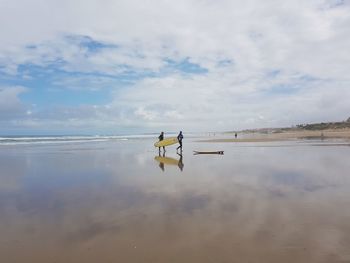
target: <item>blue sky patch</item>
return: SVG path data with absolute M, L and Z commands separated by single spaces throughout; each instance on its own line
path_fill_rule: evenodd
M 121 79 L 108 77 L 98 74 L 93 74 L 71 73 L 52 68 L 46 68 L 30 65 L 23 65 L 19 67 L 19 76 L 13 77 L 6 76 L 0 78 L 1 84 L 8 86 L 23 86 L 29 88 L 28 92 L 23 93 L 20 97 L 23 102 L 30 104 L 35 104 L 39 108 L 44 108 L 53 105 L 76 105 L 87 104 L 100 105 L 108 103 L 112 100 L 111 95 L 112 90 L 118 87 L 122 87 L 126 85 Z
M 89 52 L 97 52 L 103 49 L 108 48 L 118 48 L 118 46 L 117 45 L 109 44 L 98 41 L 95 40 L 88 36 L 79 36 L 69 35 L 71 36 L 66 36 L 66 39 L 70 42 L 76 43 L 80 46 L 88 49 Z
M 180 72 L 190 74 L 204 74 L 208 73 L 208 70 L 207 69 L 202 67 L 198 64 L 192 63 L 189 58 L 187 58 L 179 62 L 170 59 L 166 59 L 165 61 L 167 64 L 168 68 L 173 69 Z

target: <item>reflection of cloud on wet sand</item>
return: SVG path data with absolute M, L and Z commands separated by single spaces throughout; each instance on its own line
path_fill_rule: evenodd
M 23 165 L 26 161 L 26 159 L 24 158 L 14 158 L 10 156 L 4 155 L 0 155 L 0 191 L 7 192 L 15 191 L 20 189 L 21 187 L 21 180 L 26 174 L 25 166 Z
M 121 258 L 148 259 L 154 259 L 154 250 L 161 250 L 164 255 L 172 255 L 175 261 L 179 262 L 184 258 L 196 261 L 205 260 L 219 252 L 222 258 L 234 256 L 242 260 L 258 260 L 260 256 L 267 257 L 271 260 L 294 258 L 293 255 L 298 254 L 304 261 L 307 254 L 311 254 L 306 258 L 310 260 L 314 257 L 321 257 L 325 251 L 338 252 L 345 237 L 339 233 L 346 233 L 346 228 L 349 224 L 337 225 L 342 216 L 334 216 L 330 222 L 321 220 L 325 217 L 325 212 L 317 208 L 305 208 L 300 198 L 276 200 L 264 192 L 257 192 L 252 189 L 231 185 L 228 189 L 208 188 L 210 194 L 202 196 L 195 192 L 184 192 L 180 190 L 174 194 L 156 193 L 151 194 L 129 189 L 130 193 L 117 194 L 120 189 L 112 187 L 102 194 L 96 191 L 83 193 L 79 199 L 86 201 L 69 205 L 67 200 L 65 215 L 62 220 L 56 234 L 49 220 L 38 220 L 40 227 L 47 228 L 47 232 L 54 236 L 63 238 L 64 247 L 71 246 L 84 246 L 88 244 L 102 256 L 106 251 L 103 247 L 111 248 L 109 244 L 113 243 L 117 254 L 121 254 Z M 332 240 L 319 243 L 319 238 L 330 239 L 322 236 L 323 229 L 334 228 Z M 121 248 L 133 244 L 137 247 L 140 258 L 136 256 L 131 248 Z M 197 255 L 196 250 L 202 251 Z M 304 250 L 309 250 L 305 255 Z M 39 218 L 31 218 L 35 221 Z
M 105 222 L 95 222 L 91 223 L 85 223 L 82 227 L 77 229 L 76 232 L 70 233 L 67 234 L 64 243 L 68 242 L 70 244 L 78 244 L 82 242 L 87 242 L 91 240 L 95 239 L 99 236 L 104 235 L 114 235 L 118 234 L 119 231 L 120 233 L 120 228 L 117 224 Z

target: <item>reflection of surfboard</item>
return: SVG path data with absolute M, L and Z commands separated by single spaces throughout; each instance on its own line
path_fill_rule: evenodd
M 194 151 L 194 154 L 218 154 L 223 155 L 224 153 L 224 151 Z
M 177 165 L 179 164 L 179 160 L 173 159 L 175 158 L 168 157 L 156 156 L 154 159 L 159 162 L 162 163 L 169 165 Z
M 173 144 L 178 143 L 178 141 L 177 137 L 169 137 L 171 138 L 167 138 L 161 141 L 155 143 L 154 146 L 157 147 L 168 146 Z

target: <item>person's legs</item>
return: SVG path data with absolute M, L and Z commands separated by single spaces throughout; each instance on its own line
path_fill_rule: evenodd
M 182 152 L 182 141 L 179 141 L 179 147 L 178 145 L 177 150 L 180 148 Z

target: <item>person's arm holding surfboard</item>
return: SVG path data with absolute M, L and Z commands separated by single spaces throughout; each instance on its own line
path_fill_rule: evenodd
M 155 147 L 159 148 L 159 152 L 160 151 L 160 147 L 164 147 L 163 148 L 165 152 L 165 146 L 168 146 L 178 143 L 178 141 L 177 137 L 171 137 L 164 139 L 164 132 L 162 137 L 162 133 L 158 138 L 160 140 L 155 143 L 154 144 Z

